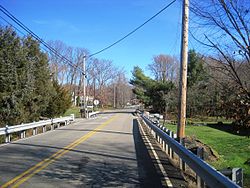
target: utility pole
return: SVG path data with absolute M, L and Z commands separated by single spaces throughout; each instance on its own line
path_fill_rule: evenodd
M 83 98 L 84 104 L 83 109 L 84 107 L 83 111 L 84 109 L 84 118 L 87 118 L 87 108 L 86 101 L 87 103 L 86 98 L 86 64 L 85 66 L 86 60 L 86 56 L 84 53 L 83 60 L 83 75 L 84 73 L 83 78 Z
M 185 133 L 186 115 L 186 104 L 187 84 L 187 71 L 188 51 L 188 27 L 189 7 L 189 0 L 183 0 L 182 22 L 182 31 L 181 50 L 181 62 L 180 73 L 179 90 L 179 94 L 178 113 L 178 118 L 177 137 L 180 139 L 185 137 Z
M 113 98 L 113 107 L 116 108 L 116 87 L 114 82 L 113 95 L 114 95 Z

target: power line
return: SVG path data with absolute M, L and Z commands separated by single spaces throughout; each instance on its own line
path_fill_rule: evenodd
M 126 35 L 120 39 L 108 46 L 99 51 L 96 52 L 88 56 L 89 57 L 91 57 L 103 52 L 114 46 L 122 41 L 134 33 L 145 25 L 156 17 L 161 13 L 171 6 L 176 0 L 173 0 L 173 1 L 169 3 L 169 4 L 164 7 L 154 15 L 150 18 L 144 22 L 144 23 L 137 27 Z
M 1 16 L 0 17 L 1 19 L 6 22 L 9 26 L 13 28 L 24 36 L 24 37 L 27 36 L 25 33 L 13 25 L 11 23 Z M 47 53 L 48 51 L 48 49 L 43 46 L 40 47 Z
M 41 43 L 47 48 L 51 51 L 57 56 L 61 58 L 67 62 L 70 65 L 79 70 L 84 74 L 83 70 L 78 67 L 75 65 L 68 59 L 62 55 L 57 52 L 57 51 L 44 41 L 37 35 L 26 26 L 19 20 L 14 16 L 6 9 L 1 5 L 0 4 L 1 11 L 18 25 L 32 36 Z M 121 42 L 141 28 L 156 17 L 172 5 L 176 0 L 174 0 L 168 4 L 155 14 L 143 23 L 134 29 L 123 37 L 116 41 L 110 45 L 88 56 L 89 57 L 91 57 L 101 53 L 107 50 L 112 47 Z
M 74 63 L 67 58 L 56 51 L 56 50 L 43 40 L 31 30 L 26 26 L 12 14 L 6 9 L 1 5 L 0 6 L 0 10 L 9 18 L 13 21 L 20 27 L 28 33 L 38 41 L 42 44 L 53 53 L 58 57 L 65 61 L 65 62 L 79 71 L 84 75 L 85 75 L 84 71 L 77 66 L 73 64 Z
M 4 18 L 1 16 L 0 17 L 0 18 L 6 22 L 9 26 L 13 27 L 16 31 L 20 32 L 24 37 L 26 34 L 16 27 L 9 22 Z

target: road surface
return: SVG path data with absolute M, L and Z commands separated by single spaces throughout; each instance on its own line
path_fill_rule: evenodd
M 0 187 L 33 187 L 43 188 L 68 187 L 172 187 L 182 187 L 186 185 L 183 179 L 176 169 L 172 167 L 155 143 L 149 145 L 146 133 L 141 132 L 137 119 L 129 110 L 118 110 L 104 113 L 93 119 L 81 119 L 70 125 L 62 127 L 58 129 L 24 139 L 5 145 L 0 146 Z M 162 163 L 168 174 L 170 184 L 167 183 L 165 175 L 162 175 L 158 167 L 159 160 L 154 159 L 154 150 L 159 154 Z M 151 146 L 156 147 L 156 149 L 152 149 Z

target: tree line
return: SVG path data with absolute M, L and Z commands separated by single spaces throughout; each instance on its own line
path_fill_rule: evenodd
M 58 58 L 55 54 L 51 53 L 48 54 L 50 61 L 50 68 L 54 78 L 60 85 L 64 85 L 69 90 L 72 95 L 72 98 L 76 98 L 76 103 L 77 107 L 82 105 L 80 97 L 83 96 L 84 78 L 83 74 L 76 69 L 83 69 L 83 57 L 86 56 L 86 96 L 96 99 L 100 100 L 100 107 L 122 107 L 131 101 L 132 95 L 132 87 L 130 86 L 126 77 L 126 73 L 122 67 L 118 67 L 114 65 L 113 61 L 110 60 L 94 58 L 94 57 L 89 58 L 90 53 L 88 49 L 69 46 L 61 41 L 50 41 L 49 44 L 61 54 L 71 61 L 75 66 L 73 67 L 69 65 L 64 63 L 62 59 Z

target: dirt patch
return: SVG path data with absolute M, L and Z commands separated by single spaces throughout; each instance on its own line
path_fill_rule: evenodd
M 199 140 L 197 139 L 193 136 L 187 136 L 185 139 L 185 144 L 186 148 L 193 152 L 193 153 L 197 154 L 197 151 L 199 147 L 203 148 L 204 154 L 203 156 L 205 161 L 212 161 L 210 162 L 217 161 L 219 158 L 219 154 L 215 151 L 209 146 L 203 143 Z

